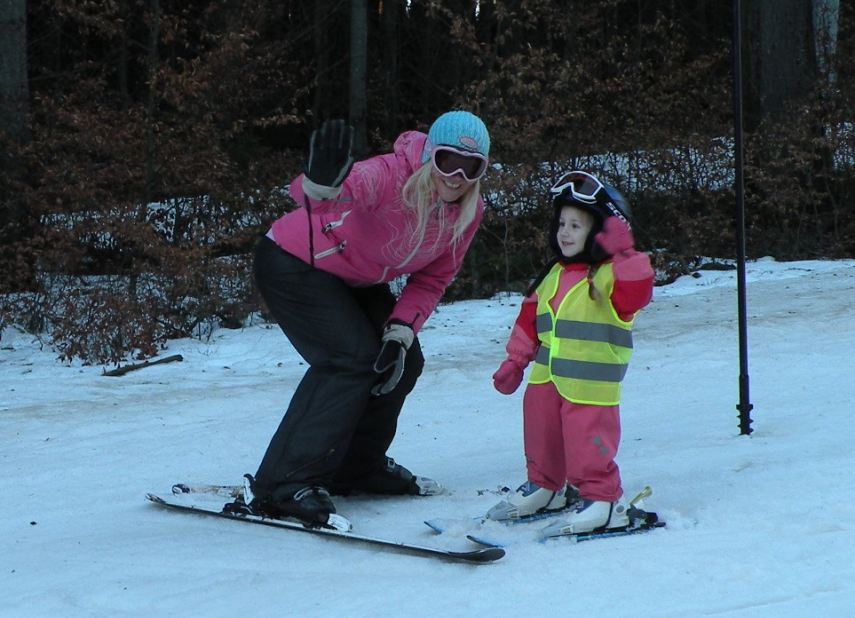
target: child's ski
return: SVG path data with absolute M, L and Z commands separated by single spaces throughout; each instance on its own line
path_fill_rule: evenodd
M 532 535 L 533 530 L 527 524 L 560 516 L 573 508 L 572 502 L 563 510 L 538 513 L 528 516 L 506 521 L 492 521 L 483 516 L 460 520 L 440 519 L 425 520 L 425 524 L 438 533 L 453 533 L 465 535 L 470 541 L 489 547 L 503 547 L 508 543 L 498 540 L 503 537 L 519 541 L 533 536 L 540 542 L 556 538 L 571 538 L 575 541 L 583 541 L 635 534 L 665 526 L 665 521 L 660 521 L 656 513 L 644 510 L 641 506 L 643 500 L 652 494 L 650 487 L 646 487 L 630 501 L 628 512 L 630 522 L 629 526 L 607 529 L 600 529 L 583 533 L 574 533 L 569 527 L 566 533 L 554 534 L 547 538 L 537 533 Z M 518 535 L 509 530 L 503 533 L 502 528 L 518 528 L 520 533 L 524 529 L 529 533 Z
M 630 522 L 628 526 L 606 529 L 604 528 L 582 533 L 575 533 L 570 530 L 562 534 L 555 534 L 548 536 L 538 535 L 538 541 L 544 542 L 556 539 L 570 539 L 574 542 L 580 542 L 592 540 L 632 535 L 663 527 L 667 524 L 663 521 L 659 521 L 656 513 L 642 510 L 632 506 L 628 511 Z M 476 533 L 467 535 L 467 539 L 486 547 L 501 548 L 506 545 L 502 542 L 490 539 L 488 535 L 480 535 Z

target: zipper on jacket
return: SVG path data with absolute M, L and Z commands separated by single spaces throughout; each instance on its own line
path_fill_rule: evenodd
M 341 214 L 341 216 L 338 220 L 330 222 L 322 228 L 321 233 L 325 234 L 329 233 L 331 230 L 344 224 L 345 218 L 353 211 L 346 211 Z
M 321 231 L 323 234 L 327 234 L 333 229 L 340 226 L 344 223 L 342 219 L 337 221 L 331 222 L 324 226 Z
M 315 259 L 320 259 L 328 256 L 333 254 L 342 252 L 347 245 L 347 241 L 345 240 L 338 245 L 329 249 L 319 253 L 314 256 Z

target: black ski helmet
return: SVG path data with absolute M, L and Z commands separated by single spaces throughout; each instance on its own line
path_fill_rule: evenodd
M 550 190 L 553 196 L 553 216 L 548 239 L 549 245 L 560 261 L 568 261 L 561 252 L 557 239 L 560 214 L 563 207 L 570 206 L 589 212 L 594 215 L 594 224 L 585 244 L 585 249 L 582 254 L 572 257 L 569 261 L 579 261 L 591 263 L 598 263 L 610 256 L 593 239 L 602 229 L 605 219 L 612 216 L 618 217 L 631 227 L 631 208 L 627 200 L 619 190 L 612 186 L 604 183 L 594 176 L 583 171 L 573 171 L 563 174 Z

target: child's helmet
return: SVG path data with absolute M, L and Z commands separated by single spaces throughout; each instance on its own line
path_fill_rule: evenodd
M 617 216 L 629 226 L 632 214 L 630 205 L 621 192 L 614 187 L 604 183 L 594 176 L 583 171 L 572 171 L 563 175 L 549 191 L 553 196 L 553 219 L 550 226 L 548 239 L 550 247 L 560 260 L 564 257 L 556 240 L 561 209 L 566 206 L 576 207 L 593 214 L 595 218 L 594 225 L 588 237 L 583 254 L 571 259 L 592 263 L 597 263 L 607 258 L 608 254 L 594 241 L 594 237 L 601 231 L 605 219 L 612 216 Z

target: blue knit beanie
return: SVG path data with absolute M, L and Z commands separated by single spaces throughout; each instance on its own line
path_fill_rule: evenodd
M 478 117 L 468 111 L 452 111 L 441 115 L 430 127 L 421 162 L 426 163 L 430 158 L 430 149 L 434 146 L 447 145 L 465 151 L 480 153 L 486 157 L 489 155 L 490 139 L 486 126 Z

